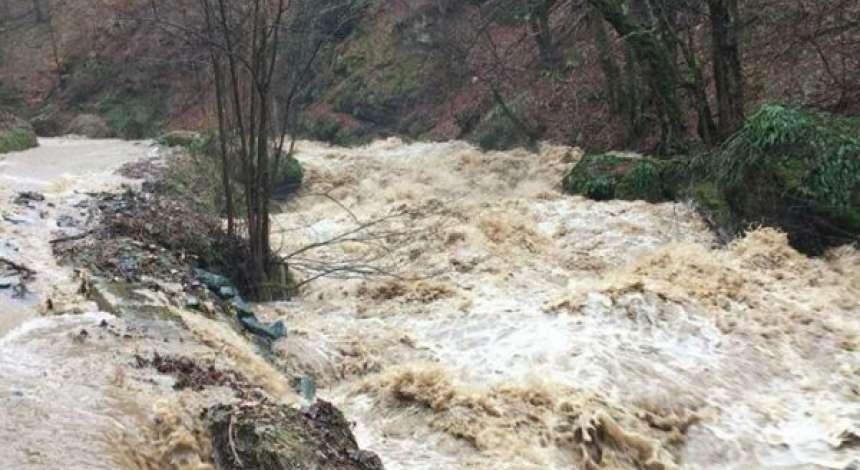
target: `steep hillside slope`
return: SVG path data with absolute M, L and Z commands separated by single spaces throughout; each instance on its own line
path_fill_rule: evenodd
M 320 52 L 307 104 L 305 131 L 309 137 L 345 144 L 363 143 L 374 137 L 392 135 L 439 140 L 465 138 L 488 148 L 508 148 L 541 139 L 593 148 L 653 149 L 659 125 L 647 111 L 654 99 L 641 79 L 642 73 L 625 53 L 625 41 L 595 16 L 588 3 L 576 0 L 543 2 L 551 7 L 540 30 L 530 3 L 519 0 L 479 1 L 351 1 L 352 15 L 335 25 L 337 42 L 326 43 Z M 173 8 L 170 18 L 179 22 L 190 12 L 173 4 L 141 1 L 43 2 L 53 10 L 38 18 L 29 1 L 9 0 L 0 27 L 0 101 L 14 102 L 45 123 L 43 134 L 61 130 L 71 114 L 84 111 L 103 115 L 117 134 L 131 138 L 152 135 L 165 127 L 204 127 L 212 125 L 203 105 L 211 85 L 199 47 L 188 37 L 165 33 L 164 27 L 147 20 L 151 8 Z M 846 114 L 860 114 L 860 34 L 857 30 L 860 6 L 843 0 L 807 1 L 758 0 L 743 3 L 741 37 L 749 107 L 765 101 L 788 101 Z M 707 90 L 713 90 L 712 66 L 708 61 L 710 27 L 703 12 L 693 9 L 678 21 L 678 31 L 701 58 L 696 65 Z M 702 131 L 696 121 L 697 97 L 682 92 L 686 125 L 691 137 Z M 627 110 L 616 102 L 618 92 L 640 108 Z M 623 90 L 606 85 L 615 72 Z

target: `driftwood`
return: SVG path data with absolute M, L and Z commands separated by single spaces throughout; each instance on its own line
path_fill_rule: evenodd
M 90 230 L 79 234 L 63 237 L 57 238 L 49 241 L 50 245 L 71 241 L 79 240 L 85 238 L 91 234 L 95 232 L 95 230 Z
M 26 266 L 6 258 L 0 256 L 0 264 L 5 264 L 13 270 L 23 274 L 25 279 L 30 277 L 36 274 L 35 271 Z

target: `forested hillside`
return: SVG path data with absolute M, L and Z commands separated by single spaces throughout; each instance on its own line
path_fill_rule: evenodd
M 627 148 L 650 152 L 683 153 L 696 146 L 716 144 L 739 127 L 745 113 L 766 102 L 788 103 L 848 115 L 860 115 L 860 4 L 850 0 L 747 0 L 672 1 L 660 0 L 407 0 L 322 1 L 328 38 L 318 52 L 313 81 L 301 98 L 305 112 L 301 128 L 311 137 L 346 144 L 360 143 L 385 134 L 439 140 L 466 138 L 488 148 L 507 148 L 544 140 L 596 149 Z M 202 105 L 213 87 L 201 44 L 169 27 L 193 14 L 193 2 L 26 0 L 4 0 L 0 5 L 0 102 L 20 106 L 28 117 L 38 118 L 44 132 L 62 131 L 75 114 L 85 112 L 102 116 L 115 133 L 125 137 L 155 136 L 164 128 L 212 128 L 213 114 Z
M 860 0 L 0 0 L 0 469 L 139 470 L 542 470 L 546 469 L 647 470 L 771 468 L 860 470 Z

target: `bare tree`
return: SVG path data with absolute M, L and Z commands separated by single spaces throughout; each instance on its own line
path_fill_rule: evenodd
M 708 0 L 712 33 L 712 57 L 719 121 L 719 135 L 724 138 L 738 130 L 744 121 L 745 90 L 737 26 L 740 20 L 737 0 Z

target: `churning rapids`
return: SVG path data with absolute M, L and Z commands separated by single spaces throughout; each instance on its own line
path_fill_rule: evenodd
M 860 464 L 860 251 L 842 247 L 814 260 L 790 249 L 783 234 L 762 228 L 726 247 L 719 247 L 701 219 L 687 205 L 637 202 L 595 202 L 560 193 L 562 172 L 581 155 L 574 149 L 545 145 L 539 150 L 483 153 L 463 142 L 407 144 L 393 138 L 351 150 L 301 141 L 298 157 L 306 168 L 306 187 L 274 218 L 274 244 L 305 277 L 332 270 L 331 274 L 306 285 L 300 300 L 256 306 L 266 320 L 283 319 L 291 332 L 274 346 L 276 365 L 314 375 L 321 396 L 337 404 L 352 422 L 361 447 L 377 452 L 390 469 L 491 468 L 843 468 Z M 180 326 L 159 325 L 141 332 L 78 298 L 73 272 L 56 264 L 49 246 L 60 216 L 77 212 L 86 192 L 116 188 L 124 181 L 112 172 L 121 164 L 158 151 L 144 144 L 63 138 L 41 140 L 41 148 L 7 156 L 0 164 L 0 255 L 26 264 L 38 272 L 29 299 L 0 298 L 0 460 L 3 468 L 209 468 L 207 437 L 196 420 L 204 406 L 224 398 L 216 388 L 203 394 L 172 390 L 169 379 L 131 366 L 134 354 L 154 349 L 222 362 L 225 368 L 241 364 L 271 395 L 295 401 L 288 382 L 238 334 L 216 322 L 184 312 Z M 42 213 L 12 203 L 17 191 L 41 190 L 51 205 Z M 63 315 L 41 314 L 46 299 L 65 306 Z M 98 333 L 103 318 L 124 334 Z M 80 337 L 83 328 L 103 337 L 99 342 Z

